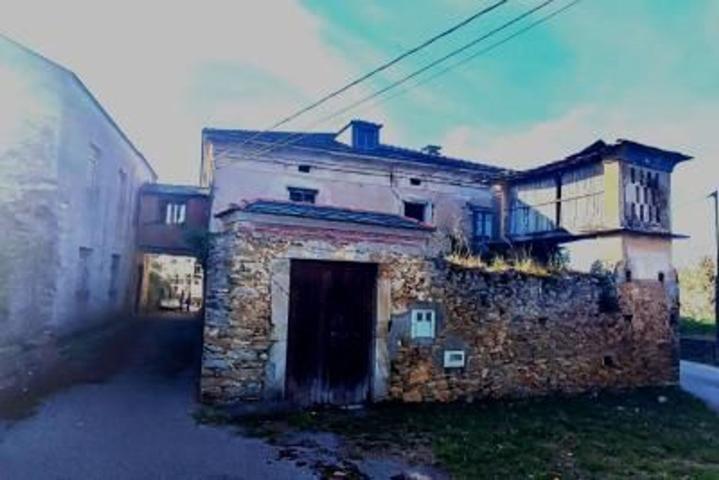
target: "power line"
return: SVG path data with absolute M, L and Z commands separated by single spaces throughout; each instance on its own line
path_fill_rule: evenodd
M 523 13 L 494 29 L 417 70 L 407 75 L 385 87 L 327 116 L 323 117 L 307 127 L 312 128 L 347 112 L 367 102 L 376 98 L 432 68 L 461 53 L 520 21 L 530 15 L 554 2 L 556 0 L 545 0 L 544 2 Z M 576 5 L 581 0 L 575 0 L 562 8 L 548 15 L 507 37 L 472 55 L 471 59 L 486 53 L 548 20 L 572 6 Z M 244 158 L 246 160 L 251 160 L 265 155 L 278 148 L 291 145 L 311 134 L 311 132 L 293 134 L 285 141 L 272 142 L 266 149 L 257 151 Z M 469 57 L 440 72 L 445 73 L 464 61 L 468 61 Z M 415 87 L 411 87 L 399 93 L 405 93 Z M 395 97 L 389 97 L 384 100 L 388 100 Z M 240 146 L 244 145 L 248 142 L 243 142 Z
M 446 67 L 398 92 L 393 95 L 369 106 L 375 106 L 385 101 L 389 101 L 406 93 L 413 89 L 426 84 L 447 73 L 481 56 L 490 52 L 515 38 L 540 25 L 549 21 L 553 18 L 579 3 L 582 0 L 573 0 L 573 1 L 551 13 L 537 20 L 508 36 L 503 39 L 460 60 Z
M 319 99 L 284 118 L 252 136 L 243 143 L 248 143 L 265 134 L 287 123 L 312 110 L 331 99 L 345 92 L 375 75 L 384 71 L 406 58 L 414 54 L 447 36 L 468 25 L 476 20 L 508 2 L 510 0 L 501 0 L 477 12 L 451 27 L 397 56 L 347 84 L 325 95 Z

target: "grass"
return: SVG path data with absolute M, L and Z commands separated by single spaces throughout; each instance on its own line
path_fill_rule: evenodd
M 524 254 L 515 254 L 509 259 L 501 256 L 497 256 L 487 261 L 476 255 L 453 253 L 445 256 L 445 260 L 449 263 L 460 267 L 472 269 L 481 269 L 491 272 L 502 272 L 515 271 L 535 276 L 546 277 L 563 272 L 564 269 L 551 264 L 545 264 L 540 262 L 528 255 Z
M 242 425 L 250 433 L 272 437 L 284 429 L 334 432 L 343 437 L 357 450 L 398 454 L 420 463 L 436 462 L 456 479 L 719 479 L 719 417 L 698 401 L 676 388 L 650 388 L 622 394 L 588 395 L 577 397 L 444 405 L 378 405 L 362 411 L 350 412 L 332 410 L 235 418 L 215 410 L 208 410 L 197 415 L 198 421 L 217 424 L 233 423 Z
M 716 325 L 714 319 L 700 318 L 682 317 L 680 321 L 680 333 L 683 335 L 697 335 L 715 337 L 716 335 Z

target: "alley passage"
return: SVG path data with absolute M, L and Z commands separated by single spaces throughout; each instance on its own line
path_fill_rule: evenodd
M 260 440 L 242 437 L 229 430 L 197 425 L 192 416 L 196 408 L 196 387 L 202 325 L 198 319 L 185 317 L 158 317 L 145 320 L 132 321 L 129 332 L 117 337 L 123 340 L 107 348 L 107 355 L 100 355 L 87 364 L 85 374 L 65 379 L 39 400 L 34 412 L 27 412 L 15 419 L 0 420 L 0 476 L 3 480 L 66 479 L 252 479 L 256 478 L 289 479 L 313 478 L 311 473 L 286 462 L 278 461 L 274 449 Z

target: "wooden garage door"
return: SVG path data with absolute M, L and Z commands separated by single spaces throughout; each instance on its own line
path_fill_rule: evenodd
M 338 405 L 360 403 L 368 400 L 371 372 L 375 303 L 376 265 L 359 263 L 292 260 L 291 265 L 289 322 L 286 373 L 286 395 L 289 400 L 302 405 L 321 404 L 334 404 Z

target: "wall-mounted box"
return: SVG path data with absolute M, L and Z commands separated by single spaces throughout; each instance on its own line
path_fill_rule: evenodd
M 444 368 L 465 368 L 465 352 L 462 350 L 444 350 L 444 359 L 443 364 Z

